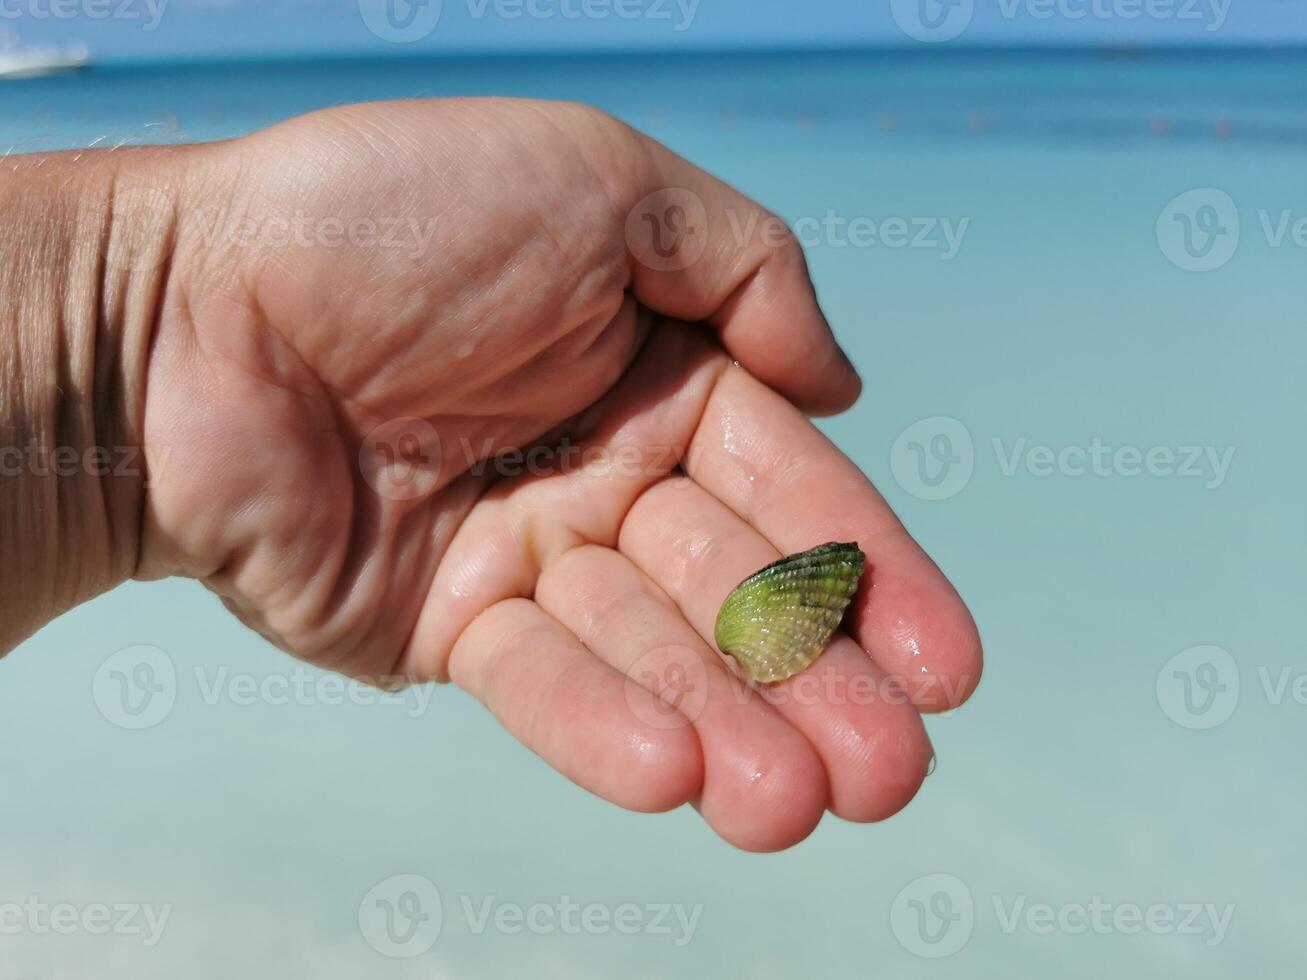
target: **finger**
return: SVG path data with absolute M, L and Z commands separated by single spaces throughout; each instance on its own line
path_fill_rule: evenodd
M 455 644 L 449 666 L 452 680 L 483 703 L 509 732 L 562 774 L 597 795 L 627 809 L 650 813 L 672 809 L 698 796 L 702 784 L 703 762 L 697 736 L 688 722 L 660 729 L 639 719 L 628 709 L 623 676 L 588 652 L 573 634 L 529 600 L 512 598 L 489 608 L 470 625 Z
M 457 637 L 482 610 L 511 597 L 532 597 L 540 574 L 551 558 L 585 542 L 614 546 L 622 518 L 644 487 L 677 467 L 682 452 L 707 403 L 712 387 L 730 360 L 702 329 L 664 322 L 655 328 L 637 363 L 612 393 L 574 423 L 580 454 L 557 460 L 551 471 L 502 484 L 480 498 L 463 519 L 445 551 L 398 668 L 401 673 L 441 680 L 448 678 L 447 658 Z M 450 487 L 455 494 L 481 494 L 484 486 L 463 480 Z
M 703 789 L 697 806 L 708 823 L 727 841 L 749 851 L 774 851 L 794 845 L 809 835 L 820 820 L 827 803 L 826 775 L 822 762 L 805 737 L 728 670 L 691 627 L 665 593 L 625 557 L 607 548 L 591 545 L 570 550 L 546 567 L 537 588 L 536 602 L 578 636 L 591 651 L 627 677 L 628 705 L 637 716 L 659 724 L 671 711 L 679 722 L 693 724 L 702 747 L 704 764 Z
M 867 555 L 867 573 L 849 614 L 852 635 L 885 671 L 900 679 L 921 710 L 938 711 L 958 706 L 974 691 L 982 671 L 982 650 L 973 619 L 951 584 L 908 533 L 863 473 L 789 404 L 742 371 L 732 370 L 721 376 L 688 449 L 685 466 L 690 476 L 766 537 L 779 552 L 788 554 L 828 541 L 857 541 Z
M 723 344 L 749 371 L 812 414 L 832 414 L 849 408 L 862 390 L 857 373 L 837 342 L 819 305 L 800 243 L 777 216 L 646 136 L 637 134 L 643 147 L 643 168 L 625 167 L 630 176 L 626 234 L 636 298 L 658 312 L 687 321 L 709 323 L 718 330 Z
M 919 714 L 899 688 L 848 637 L 838 633 L 824 654 L 806 672 L 762 690 L 780 713 L 807 737 L 823 759 L 829 778 L 832 811 L 843 818 L 862 822 L 886 818 L 904 807 L 918 790 L 933 754 Z M 729 592 L 746 577 L 781 556 L 770 543 L 715 498 L 687 478 L 672 478 L 658 483 L 641 496 L 622 525 L 619 548 L 671 596 L 690 623 L 707 642 L 712 637 L 717 612 Z

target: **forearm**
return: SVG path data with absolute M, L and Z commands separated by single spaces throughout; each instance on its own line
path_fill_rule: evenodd
M 138 558 L 146 465 L 141 451 L 146 369 L 153 328 L 164 300 L 177 198 L 160 164 L 166 152 L 148 149 L 8 158 L 0 169 L 0 550 L 0 655 L 58 614 L 132 577 Z

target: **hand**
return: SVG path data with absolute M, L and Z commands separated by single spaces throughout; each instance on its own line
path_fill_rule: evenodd
M 562 104 L 476 100 L 365 105 L 309 116 L 230 143 L 190 149 L 176 183 L 174 247 L 148 369 L 143 437 L 156 466 L 146 504 L 138 577 L 196 576 L 269 640 L 304 659 L 372 681 L 450 679 L 483 701 L 515 736 L 578 784 L 626 808 L 658 812 L 692 800 L 718 834 L 744 849 L 775 850 L 803 839 L 827 808 L 852 821 L 880 820 L 907 804 L 933 757 L 919 712 L 953 707 L 971 692 L 981 671 L 977 633 L 960 599 L 861 474 L 803 415 L 847 409 L 860 385 L 818 310 L 799 247 L 734 236 L 757 206 L 641 135 L 590 109 Z M 857 540 L 868 554 L 868 574 L 842 634 L 809 672 L 765 692 L 746 688 L 710 645 L 715 612 L 730 588 L 771 559 L 829 540 Z M 699 257 L 640 252 L 642 229 L 676 233 Z M 527 473 L 494 458 L 515 447 L 541 447 Z

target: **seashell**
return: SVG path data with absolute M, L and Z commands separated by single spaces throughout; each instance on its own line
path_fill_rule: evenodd
M 810 666 L 824 651 L 856 591 L 863 572 L 865 556 L 856 543 L 829 543 L 776 561 L 744 580 L 728 595 L 719 612 L 715 627 L 715 641 L 722 652 L 736 659 L 749 679 L 759 683 L 772 683 L 789 678 Z

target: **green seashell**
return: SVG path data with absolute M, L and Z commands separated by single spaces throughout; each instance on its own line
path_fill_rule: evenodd
M 743 581 L 726 597 L 715 624 L 715 640 L 720 650 L 738 661 L 748 678 L 760 684 L 782 681 L 806 669 L 822 654 L 856 592 L 864 567 L 865 556 L 856 543 L 829 543 L 776 561 Z

